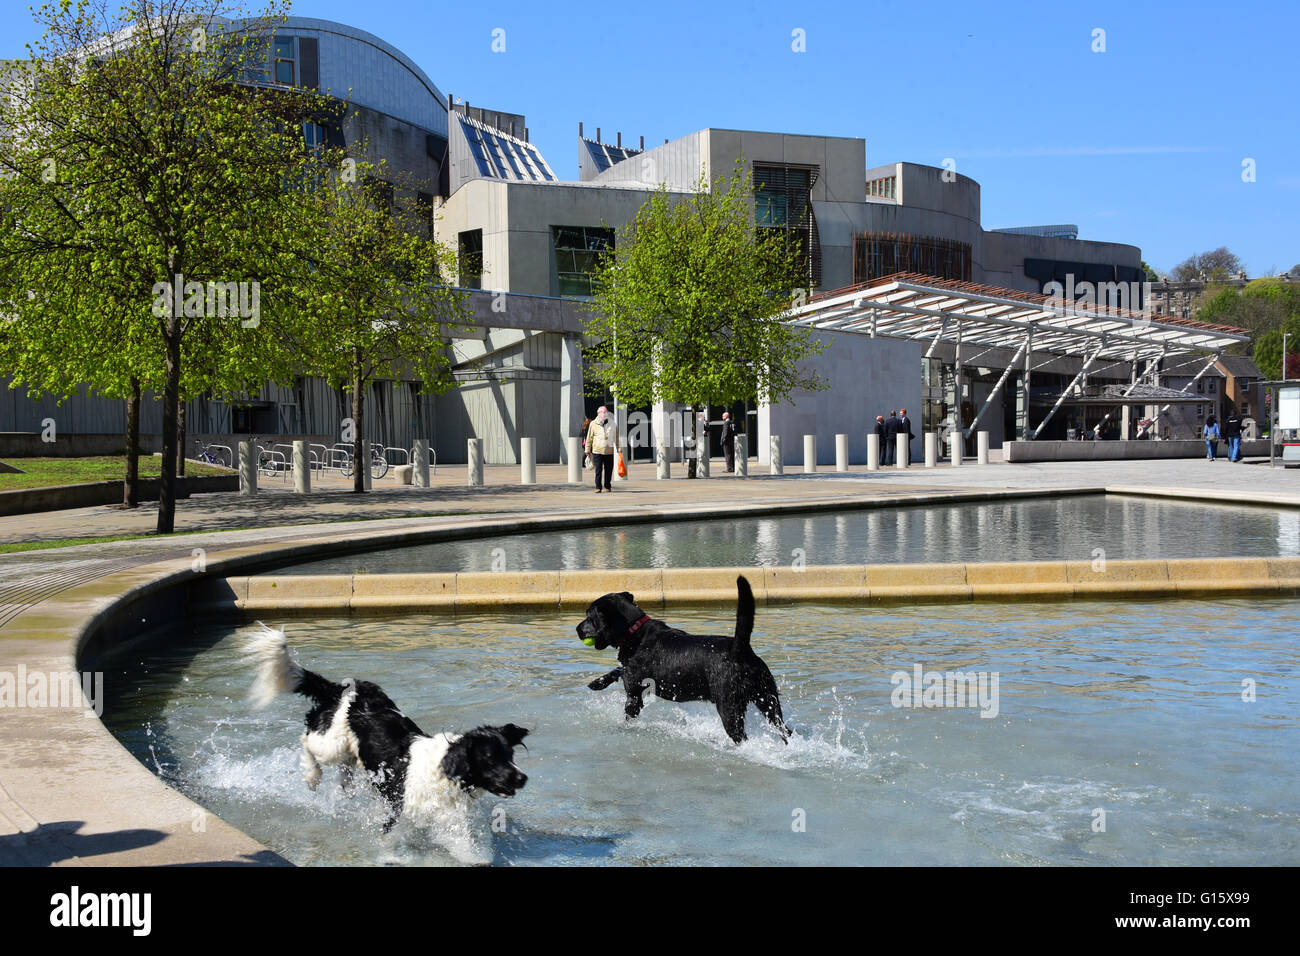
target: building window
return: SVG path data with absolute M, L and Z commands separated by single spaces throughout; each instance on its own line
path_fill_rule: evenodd
M 483 268 L 483 238 L 481 229 L 459 232 L 458 243 L 459 280 L 462 288 L 471 289 L 481 289 Z
M 822 269 L 820 239 L 811 199 L 811 191 L 819 176 L 818 166 L 765 164 L 756 162 L 753 166 L 756 223 L 760 229 L 783 230 L 786 242 L 798 249 L 800 275 L 810 288 L 820 286 Z
M 1217 384 L 1216 380 L 1212 378 L 1208 380 L 1207 391 L 1212 394 L 1217 393 Z
M 1248 392 L 1251 387 L 1251 381 L 1247 378 L 1242 378 L 1238 380 L 1239 388 L 1242 393 Z
M 589 297 L 593 294 L 592 275 L 603 256 L 613 250 L 615 245 L 615 234 L 613 229 L 591 227 L 552 226 L 554 251 L 560 297 Z
M 296 63 L 294 37 L 276 37 L 274 43 L 274 51 L 273 74 L 276 84 L 291 86 L 295 85 Z
M 1243 403 L 1242 409 L 1242 413 L 1243 417 L 1249 417 L 1251 413 L 1250 410 L 1250 403 Z
M 867 181 L 867 196 L 890 199 L 896 199 L 896 177 L 885 177 Z
M 890 233 L 854 233 L 854 282 L 859 283 L 873 280 L 899 272 L 907 272 L 951 280 L 967 281 L 971 279 L 972 253 L 970 244 L 939 238 Z
M 313 121 L 308 121 L 303 124 L 304 139 L 306 146 L 309 150 L 316 150 L 324 146 L 326 142 L 326 137 L 324 128 L 319 124 Z

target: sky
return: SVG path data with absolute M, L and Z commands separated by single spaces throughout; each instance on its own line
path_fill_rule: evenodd
M 867 167 L 901 161 L 954 167 L 980 183 L 984 228 L 1075 222 L 1080 238 L 1133 244 L 1161 274 L 1190 255 L 1227 245 L 1254 277 L 1300 265 L 1300 87 L 1294 38 L 1300 31 L 1300 3 L 1270 0 L 1239 4 L 1108 2 L 772 2 L 510 3 L 442 3 L 420 0 L 294 0 L 292 14 L 340 21 L 375 33 L 409 55 L 441 89 L 475 105 L 526 115 L 532 138 L 561 179 L 577 179 L 577 125 L 653 145 L 709 126 L 865 138 Z M 0 0 L 0 58 L 20 58 L 38 33 L 25 2 Z

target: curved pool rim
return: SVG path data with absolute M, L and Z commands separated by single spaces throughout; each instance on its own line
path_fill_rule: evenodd
M 162 782 L 119 743 L 93 712 L 48 707 L 42 710 L 0 710 L 0 757 L 4 762 L 0 791 L 0 827 L 21 838 L 19 863 L 78 863 L 82 851 L 94 847 L 94 865 L 289 865 L 285 859 Z M 188 559 L 165 560 L 117 572 L 67 590 L 17 614 L 0 633 L 11 666 L 49 673 L 77 671 L 90 656 L 128 651 L 161 627 L 186 615 L 192 591 L 251 571 L 288 565 L 298 561 L 418 543 L 626 523 L 686 521 L 714 516 L 713 508 L 647 508 L 582 517 L 558 511 L 523 517 L 478 519 L 413 530 L 366 532 L 277 543 L 232 546 L 207 554 L 201 566 Z M 1130 593 L 1179 595 L 1197 593 L 1300 595 L 1300 558 L 1111 562 L 1117 576 L 1121 565 L 1151 565 L 1146 571 L 1126 569 L 1130 584 L 1108 580 L 1092 599 L 1125 598 Z M 1221 503 L 1223 498 L 1202 491 L 1134 486 L 1092 486 L 1035 491 L 1015 490 L 902 495 L 881 499 L 739 506 L 733 512 L 756 515 L 856 510 L 863 508 L 1112 494 Z M 734 569 L 694 569 L 715 577 L 709 586 L 664 593 L 664 604 L 725 601 L 718 573 L 730 576 L 730 598 L 734 600 Z M 1231 504 L 1298 508 L 1300 497 L 1281 493 L 1238 496 Z M 1199 565 L 1179 580 L 1170 575 L 1173 564 Z M 1033 562 L 1023 565 L 1030 584 L 1037 565 L 1065 565 L 1069 562 Z M 971 596 L 952 595 L 954 600 L 973 600 L 974 588 L 952 582 Z M 58 771 L 52 774 L 47 754 L 58 749 Z M 645 573 L 645 569 L 622 569 L 602 575 Z M 807 600 L 822 600 L 815 588 L 809 586 Z M 320 612 L 300 599 L 297 604 L 309 613 Z M 486 606 L 509 606 L 498 597 Z M 777 569 L 749 569 L 760 575 Z

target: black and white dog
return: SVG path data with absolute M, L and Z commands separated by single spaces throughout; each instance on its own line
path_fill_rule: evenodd
M 514 751 L 529 731 L 513 724 L 480 727 L 463 734 L 427 735 L 401 711 L 376 683 L 347 679 L 338 684 L 300 666 L 290 650 L 283 631 L 261 625 L 263 631 L 245 642 L 246 659 L 258 670 L 249 698 L 259 710 L 283 692 L 294 692 L 309 698 L 315 704 L 306 716 L 307 733 L 302 736 L 301 768 L 308 787 L 315 791 L 325 765 L 341 764 L 346 787 L 354 769 L 364 769 L 392 812 L 383 829 L 387 833 L 401 816 L 430 829 L 446 848 L 464 862 L 490 862 L 490 835 L 474 798 L 483 790 L 500 797 L 512 796 L 527 783 L 527 776 L 513 763 Z
M 624 714 L 629 719 L 639 716 L 645 692 L 673 701 L 709 701 L 715 704 L 727 733 L 736 744 L 746 739 L 744 714 L 752 701 L 787 742 L 791 732 L 784 722 L 777 687 L 768 666 L 753 652 L 750 641 L 754 621 L 755 603 L 749 582 L 742 576 L 737 578 L 738 600 L 735 636 L 694 636 L 648 616 L 636 605 L 631 592 L 607 593 L 591 604 L 577 630 L 580 639 L 598 649 L 616 646 L 621 666 L 586 685 L 593 690 L 601 690 L 622 678 L 627 697 Z

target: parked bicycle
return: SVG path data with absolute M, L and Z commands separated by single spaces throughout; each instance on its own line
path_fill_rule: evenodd
M 199 450 L 195 460 L 203 463 L 215 465 L 226 468 L 233 467 L 231 459 L 232 453 L 229 447 L 223 445 L 209 444 L 196 439 L 196 445 Z
M 389 469 L 389 463 L 380 449 L 375 446 L 370 447 L 370 472 L 372 479 L 378 479 L 384 477 Z M 354 455 L 349 451 L 347 456 L 340 466 L 340 471 L 345 477 L 353 475 L 354 461 Z

